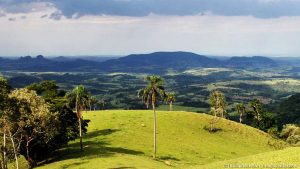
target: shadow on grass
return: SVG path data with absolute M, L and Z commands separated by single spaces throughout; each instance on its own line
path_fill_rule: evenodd
M 110 169 L 137 169 L 134 167 L 117 167 L 115 168 L 107 168 Z
M 205 130 L 211 133 L 214 133 L 223 131 L 222 128 L 213 127 L 215 128 L 211 129 L 209 125 L 206 125 L 202 128 Z
M 99 136 L 104 136 L 112 134 L 121 130 L 118 129 L 106 129 L 102 130 L 98 130 L 90 132 L 87 132 L 89 133 L 83 136 L 84 139 L 88 139 L 93 138 Z
M 65 165 L 62 166 L 62 169 L 66 169 L 71 167 L 74 166 L 80 165 L 88 162 L 84 161 L 81 161 L 83 162 L 76 162 L 71 164 Z
M 84 149 L 81 153 L 79 142 L 72 143 L 61 149 L 52 154 L 51 158 L 48 159 L 39 165 L 43 165 L 58 161 L 76 158 L 81 158 L 81 160 L 88 159 L 105 157 L 109 157 L 114 155 L 115 154 L 128 154 L 135 155 L 144 154 L 143 152 L 139 151 L 132 150 L 120 147 L 111 147 L 109 143 L 104 138 L 102 139 L 92 139 L 99 136 L 103 136 L 112 134 L 113 133 L 117 132 L 120 130 L 110 129 L 106 129 L 104 130 L 94 131 L 89 133 L 83 137 L 83 143 Z M 68 164 L 67 168 L 71 166 L 77 164 L 73 163 L 75 164 Z
M 164 156 L 157 158 L 160 160 L 167 160 L 180 161 L 180 160 L 174 157 L 168 156 Z

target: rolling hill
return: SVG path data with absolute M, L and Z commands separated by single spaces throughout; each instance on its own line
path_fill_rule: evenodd
M 161 73 L 165 72 L 169 69 L 173 69 L 178 71 L 182 71 L 190 68 L 197 67 L 221 67 L 221 61 L 201 55 L 196 54 L 188 52 L 154 52 L 156 53 L 144 54 L 137 54 L 131 55 L 114 60 L 110 60 L 103 63 L 103 67 L 108 71 L 142 72 Z
M 158 149 L 158 160 L 152 160 L 153 126 L 153 115 L 152 111 L 138 110 L 132 111 L 114 110 L 104 111 L 89 112 L 84 114 L 84 118 L 91 120 L 88 129 L 88 133 L 84 137 L 84 153 L 80 152 L 78 140 L 72 142 L 66 147 L 60 150 L 56 159 L 44 163 L 39 169 L 86 168 L 94 169 L 99 168 L 179 168 L 200 167 L 212 163 L 225 160 L 230 160 L 260 153 L 270 152 L 287 146 L 282 142 L 273 138 L 267 134 L 251 127 L 223 119 L 218 122 L 216 127 L 220 129 L 217 133 L 211 133 L 203 128 L 210 123 L 211 116 L 205 114 L 201 114 L 185 112 L 176 112 L 160 111 L 157 113 L 158 127 L 157 139 Z

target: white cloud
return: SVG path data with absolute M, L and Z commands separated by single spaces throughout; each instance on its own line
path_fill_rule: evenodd
M 260 19 L 249 16 L 238 16 L 234 17 L 209 15 L 185 16 L 170 16 L 152 15 L 145 17 L 97 16 L 85 16 L 78 19 L 67 19 L 63 17 L 59 20 L 46 19 L 40 17 L 53 13 L 54 8 L 46 13 L 40 12 L 35 12 L 27 15 L 26 19 L 18 19 L 14 22 L 9 22 L 6 18 L 20 18 L 23 14 L 10 14 L 6 17 L 0 18 L 0 24 L 5 26 L 0 26 L 0 55 L 35 55 L 39 54 L 54 55 L 82 55 L 117 54 L 146 53 L 156 51 L 189 51 L 201 54 L 224 55 L 261 55 L 300 56 L 300 49 L 297 44 L 300 44 L 300 17 L 285 17 L 270 19 Z

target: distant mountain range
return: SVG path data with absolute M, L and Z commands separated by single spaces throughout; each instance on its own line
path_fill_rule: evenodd
M 11 70 L 19 71 L 45 72 L 49 71 L 58 72 L 69 72 L 79 71 L 92 72 L 96 71 L 113 72 L 126 72 L 149 73 L 163 73 L 169 70 L 182 71 L 187 69 L 200 67 L 207 68 L 211 67 L 240 68 L 258 68 L 279 66 L 277 62 L 269 58 L 260 56 L 248 57 L 232 57 L 226 60 L 220 60 L 215 58 L 211 58 L 206 56 L 188 52 L 154 52 L 156 53 L 144 54 L 135 54 L 119 58 L 101 59 L 94 58 L 90 59 L 82 58 L 70 58 L 61 56 L 54 58 L 45 58 L 44 56 L 40 55 L 34 58 L 29 56 L 23 57 L 16 59 L 0 58 L 0 71 L 13 71 Z
M 0 70 L 3 71 L 13 71 L 11 70 L 20 71 L 42 72 L 51 71 L 55 72 L 66 71 L 81 71 L 86 69 L 87 70 L 92 71 L 99 66 L 99 62 L 88 61 L 83 59 L 68 60 L 64 60 L 60 61 L 49 59 L 46 58 L 41 55 L 40 55 L 35 58 L 29 57 L 31 56 L 21 57 L 15 60 L 11 59 L 7 59 L 1 58 L 0 61 Z

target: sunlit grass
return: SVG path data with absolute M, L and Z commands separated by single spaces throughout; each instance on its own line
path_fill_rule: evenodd
M 202 166 L 196 166 L 191 168 L 198 169 L 198 168 L 205 169 L 228 168 L 233 168 L 233 167 L 237 168 L 237 166 L 250 166 L 249 169 L 259 168 L 263 169 L 270 168 L 292 168 L 296 169 L 296 168 L 300 169 L 300 147 L 290 147 L 283 150 L 274 151 L 272 152 L 262 153 L 257 155 L 253 155 L 236 159 L 223 161 L 210 164 Z
M 84 118 L 91 120 L 88 129 L 88 134 L 84 136 L 84 152 L 80 152 L 78 140 L 70 143 L 68 147 L 64 148 L 60 151 L 59 156 L 52 163 L 39 167 L 40 169 L 71 168 L 131 168 L 169 168 L 170 166 L 181 168 L 221 161 L 274 150 L 283 146 L 283 143 L 256 129 L 237 123 L 223 119 L 218 122 L 216 127 L 222 130 L 212 134 L 203 128 L 208 125 L 211 118 L 210 115 L 184 112 L 179 112 L 159 111 L 157 115 L 158 132 L 157 135 L 157 152 L 158 160 L 152 160 L 153 132 L 153 115 L 152 111 L 137 110 L 133 111 L 112 110 L 106 111 L 89 112 L 84 114 Z

